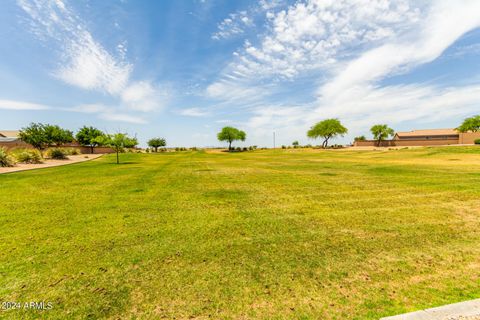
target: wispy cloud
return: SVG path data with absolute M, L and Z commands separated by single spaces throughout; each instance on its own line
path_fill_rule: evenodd
M 178 114 L 185 116 L 194 117 L 203 117 L 208 116 L 211 114 L 208 110 L 196 107 L 192 107 L 194 108 L 189 108 L 183 109 L 178 111 Z
M 128 114 L 116 113 L 102 113 L 98 116 L 102 119 L 109 121 L 123 122 L 135 124 L 144 124 L 148 122 L 145 119 L 141 117 Z
M 70 112 L 76 112 L 90 114 L 97 114 L 98 118 L 110 121 L 125 122 L 135 124 L 143 124 L 147 122 L 143 117 L 136 115 L 129 114 L 125 113 L 119 113 L 115 107 L 101 104 L 86 104 L 67 108 L 62 108 L 56 109 L 61 111 Z
M 154 85 L 148 81 L 140 81 L 132 83 L 124 89 L 121 95 L 122 101 L 126 104 L 129 109 L 146 112 L 150 111 L 159 110 L 163 108 L 167 102 L 169 98 L 169 92 L 164 88 Z
M 44 110 L 51 109 L 50 107 L 45 105 L 28 102 L 11 100 L 0 100 L 0 109 L 9 110 Z
M 321 87 L 320 94 L 328 98 L 346 96 L 346 92 L 358 90 L 358 86 L 371 84 L 388 76 L 407 71 L 416 66 L 430 62 L 437 58 L 451 45 L 464 34 L 480 25 L 480 3 L 475 1 L 442 2 L 438 1 L 436 5 L 431 7 L 427 16 L 415 29 L 380 46 L 364 53 L 359 57 L 351 61 L 327 84 Z
M 247 11 L 243 10 L 236 13 L 231 14 L 221 22 L 218 24 L 217 29 L 218 29 L 211 37 L 216 40 L 225 39 L 244 33 L 245 28 L 252 27 L 254 24 L 252 19 L 249 15 Z
M 148 112 L 158 110 L 164 106 L 168 96 L 165 89 L 147 80 L 133 81 L 131 76 L 134 66 L 125 60 L 127 49 L 127 42 L 123 41 L 116 47 L 117 55 L 109 53 L 92 35 L 88 30 L 86 23 L 74 12 L 64 0 L 18 0 L 19 6 L 27 13 L 31 20 L 32 31 L 40 39 L 47 39 L 54 40 L 59 47 L 59 57 L 61 62 L 57 69 L 51 72 L 55 77 L 70 85 L 83 89 L 97 91 L 119 99 L 125 108 L 137 111 Z
M 63 0 L 18 0 L 19 6 L 30 16 L 33 27 L 32 31 L 42 39 L 47 38 L 55 40 L 60 47 L 60 53 L 61 65 L 53 72 L 54 76 L 71 85 L 85 89 L 106 92 L 110 94 L 119 94 L 127 84 L 132 69 L 132 65 L 108 53 L 102 45 L 92 37 L 85 24 L 68 6 Z
M 96 114 L 98 118 L 110 121 L 123 122 L 135 124 L 143 124 L 147 122 L 143 117 L 126 113 L 119 113 L 115 107 L 101 104 L 87 104 L 70 107 L 52 107 L 47 105 L 29 102 L 13 100 L 0 100 L 0 109 L 7 110 L 15 110 L 19 111 L 24 110 L 53 110 L 57 112 L 74 112 L 90 114 Z
M 112 109 L 102 104 L 82 104 L 84 105 L 79 105 L 74 107 L 68 108 L 63 108 L 64 111 L 76 112 L 83 113 L 99 113 L 108 110 Z

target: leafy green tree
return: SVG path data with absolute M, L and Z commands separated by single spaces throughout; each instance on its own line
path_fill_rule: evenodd
M 31 123 L 28 127 L 22 128 L 19 134 L 20 139 L 25 142 L 31 145 L 42 153 L 47 148 L 53 146 L 59 146 L 73 141 L 73 134 L 71 131 L 63 129 L 56 125 L 45 124 L 37 123 Z
M 459 131 L 463 133 L 468 132 L 475 132 L 480 131 L 480 115 L 478 115 L 468 118 L 466 118 L 463 122 L 457 129 Z
M 363 135 L 359 136 L 358 136 L 354 138 L 354 141 L 365 141 L 366 139 L 367 138 Z
M 164 138 L 156 137 L 158 138 L 153 138 L 148 141 L 148 146 L 149 146 L 155 150 L 155 152 L 158 152 L 158 148 L 166 146 L 166 141 Z
M 297 148 L 299 146 L 299 142 L 297 141 L 293 141 L 292 144 L 294 147 L 295 148 Z
M 394 130 L 386 125 L 387 124 L 380 124 L 372 126 L 370 130 L 374 138 L 374 140 L 377 140 L 377 146 L 380 146 L 381 142 L 389 137 L 394 135 Z
M 229 150 L 232 150 L 231 145 L 233 141 L 238 141 L 236 140 L 245 141 L 246 139 L 246 133 L 236 128 L 227 126 L 227 127 L 222 128 L 221 132 L 217 133 L 217 137 L 219 141 L 227 141 L 229 144 Z
M 348 129 L 342 125 L 338 119 L 332 118 L 334 119 L 328 119 L 321 121 L 316 124 L 306 133 L 309 138 L 315 139 L 320 137 L 323 138 L 322 148 L 327 148 L 329 139 L 334 138 L 338 136 L 344 136 L 348 131 Z
M 67 143 L 71 143 L 74 140 L 72 131 L 64 129 L 56 125 L 45 124 L 44 126 L 44 130 L 46 138 L 48 142 L 48 146 L 57 146 L 57 147 Z
M 19 138 L 26 143 L 31 145 L 42 153 L 48 146 L 47 138 L 45 134 L 44 125 L 40 123 L 31 123 L 28 127 L 22 128 L 19 133 Z
M 98 143 L 102 140 L 97 138 L 105 135 L 102 131 L 96 128 L 89 126 L 91 127 L 84 126 L 77 132 L 76 137 L 77 142 L 81 145 L 86 147 L 90 147 L 92 155 L 94 152 L 94 148 L 102 145 Z
M 119 164 L 119 153 L 125 148 L 132 148 L 139 144 L 136 138 L 129 137 L 126 133 L 118 133 L 111 135 L 105 135 L 101 137 L 97 137 L 94 141 L 101 143 L 101 145 L 110 146 L 116 153 L 116 163 Z

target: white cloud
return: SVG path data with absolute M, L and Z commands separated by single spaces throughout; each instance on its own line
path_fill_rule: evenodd
M 113 95 L 121 92 L 127 83 L 132 69 L 131 65 L 109 54 L 92 36 L 81 19 L 61 0 L 18 0 L 18 4 L 31 18 L 34 27 L 33 32 L 41 38 L 47 37 L 55 40 L 61 47 L 61 64 L 57 70 L 53 72 L 54 76 L 71 85 L 85 89 L 106 92 Z
M 407 0 L 390 1 L 386 0 L 347 0 L 335 1 L 311 0 L 304 2 L 299 2 L 277 13 L 267 12 L 267 17 L 269 24 L 269 31 L 264 36 L 258 45 L 247 42 L 235 61 L 228 68 L 226 72 L 233 75 L 238 74 L 247 78 L 266 78 L 274 76 L 282 78 L 293 78 L 305 72 L 333 67 L 336 63 L 349 57 L 352 53 L 365 47 L 371 46 L 402 33 L 420 21 L 421 13 L 419 7 L 414 6 Z
M 282 0 L 260 0 L 259 3 L 260 8 L 265 11 L 271 10 L 284 5 L 286 1 Z
M 133 65 L 125 61 L 127 50 L 127 42 L 123 41 L 116 46 L 117 56 L 110 53 L 91 35 L 82 19 L 75 14 L 63 0 L 18 0 L 18 5 L 31 17 L 32 32 L 42 40 L 53 39 L 60 47 L 60 66 L 51 74 L 68 84 L 82 89 L 98 91 L 109 95 L 120 100 L 123 104 L 118 107 L 144 112 L 159 111 L 165 104 L 168 97 L 166 90 L 149 81 L 132 81 L 131 76 Z
M 45 110 L 50 109 L 50 107 L 45 105 L 28 102 L 11 100 L 0 100 L 0 109 L 9 110 Z
M 262 85 L 252 86 L 248 83 L 242 83 L 238 81 L 226 79 L 222 79 L 209 85 L 206 89 L 205 93 L 208 98 L 224 101 L 223 102 L 225 106 L 232 105 L 245 105 L 257 102 L 266 96 L 271 93 L 271 87 L 268 85 Z
M 70 43 L 64 53 L 64 59 L 68 61 L 67 65 L 61 67 L 53 73 L 55 76 L 69 84 L 85 89 L 103 91 L 113 95 L 121 93 L 124 89 L 128 81 L 132 67 L 131 65 L 116 61 L 105 49 L 93 40 L 88 32 L 82 31 L 78 39 Z
M 113 113 L 108 112 L 104 113 L 101 113 L 99 116 L 100 118 L 108 121 L 125 122 L 135 124 L 144 124 L 148 122 L 144 119 L 144 118 L 128 114 L 118 113 Z
M 252 19 L 249 15 L 247 11 L 240 11 L 231 14 L 221 22 L 218 24 L 217 28 L 218 30 L 212 35 L 212 39 L 216 40 L 229 38 L 240 34 L 244 33 L 244 29 L 248 27 L 252 27 L 254 24 Z
M 85 105 L 80 105 L 70 108 L 63 109 L 66 111 L 76 112 L 85 113 L 96 113 L 103 112 L 112 108 L 110 108 L 104 105 L 100 104 L 83 104 Z
M 141 81 L 139 82 L 135 82 L 131 84 L 122 91 L 121 97 L 124 103 L 131 109 L 145 112 L 149 111 L 160 110 L 164 105 L 168 99 L 168 95 L 167 91 L 155 86 L 151 83 L 147 81 Z
M 201 108 L 194 107 L 192 108 L 183 109 L 178 112 L 180 115 L 194 117 L 202 117 L 209 116 L 210 114 L 210 112 L 206 110 Z
M 313 113 L 317 119 L 329 117 L 339 117 L 345 121 L 358 126 L 368 127 L 375 123 L 384 122 L 395 124 L 411 121 L 433 122 L 467 115 L 478 110 L 480 85 L 475 85 L 463 87 L 450 87 L 446 88 L 417 84 L 410 85 L 399 85 L 380 88 L 367 88 L 357 91 L 353 100 L 344 100 L 335 104 L 335 108 L 329 107 L 325 104 L 316 109 Z
M 364 86 L 400 72 L 404 72 L 418 65 L 430 62 L 437 58 L 451 45 L 465 33 L 480 25 L 480 2 L 467 0 L 453 2 L 439 1 L 431 8 L 427 17 L 416 29 L 401 37 L 364 53 L 358 58 L 348 63 L 345 68 L 336 75 L 334 79 L 321 88 L 320 94 L 328 99 L 338 97 L 351 99 L 348 92 L 354 93 L 358 90 L 357 86 Z

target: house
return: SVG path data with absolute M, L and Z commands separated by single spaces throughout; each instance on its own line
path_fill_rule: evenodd
M 462 133 L 452 128 L 447 129 L 427 129 L 415 130 L 404 132 L 397 132 L 394 136 L 392 140 L 387 140 L 381 141 L 380 146 L 384 147 L 399 146 L 424 146 L 447 145 L 473 145 L 475 140 L 480 138 L 480 132 L 472 132 Z M 364 141 L 357 141 L 353 144 L 356 146 L 378 146 L 378 141 L 372 140 L 366 140 Z
M 3 147 L 7 149 L 20 148 L 27 148 L 31 147 L 30 145 L 24 142 L 18 137 L 20 131 L 16 130 L 0 130 L 0 147 Z
M 0 130 L 0 138 L 18 138 L 19 132 L 18 130 Z
M 410 140 L 444 140 L 453 142 L 458 143 L 460 133 L 454 129 L 429 129 L 425 130 L 416 130 L 405 132 L 397 132 L 392 140 L 403 140 L 401 141 Z

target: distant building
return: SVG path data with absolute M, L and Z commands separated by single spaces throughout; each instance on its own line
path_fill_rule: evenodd
M 426 130 L 416 130 L 405 132 L 397 132 L 393 139 L 396 140 L 403 140 L 401 141 L 410 140 L 446 140 L 458 143 L 460 133 L 454 129 L 428 129 Z
M 0 138 L 18 138 L 19 132 L 18 130 L 0 130 Z
M 463 145 L 473 145 L 475 140 L 480 138 L 480 132 L 472 132 L 462 133 L 454 129 L 429 129 L 423 130 L 416 130 L 405 132 L 397 132 L 394 136 L 392 140 L 382 140 L 380 146 L 384 147 L 397 146 L 420 146 Z M 367 140 L 363 141 L 355 141 L 353 146 L 378 146 L 378 142 L 375 140 Z
M 0 147 L 3 147 L 7 149 L 20 148 L 27 148 L 31 147 L 30 145 L 24 142 L 18 137 L 20 131 L 16 130 L 0 130 Z

